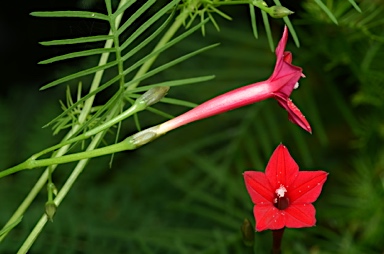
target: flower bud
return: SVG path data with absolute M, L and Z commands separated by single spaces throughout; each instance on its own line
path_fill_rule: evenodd
M 53 222 L 53 217 L 56 212 L 57 208 L 56 204 L 52 201 L 48 201 L 47 203 L 46 201 L 45 208 L 45 212 L 51 222 Z
M 136 103 L 140 104 L 144 104 L 147 107 L 152 105 L 160 101 L 167 93 L 170 87 L 168 86 L 157 86 L 159 87 L 154 87 L 150 89 L 140 96 L 136 101 Z
M 271 7 L 270 7 L 268 12 L 271 17 L 274 18 L 282 18 L 295 13 L 283 6 L 273 6 Z
M 250 222 L 247 218 L 245 218 L 241 227 L 241 230 L 244 244 L 249 247 L 253 246 L 254 245 L 255 233 L 255 232 Z
M 136 146 L 137 147 L 139 147 L 148 143 L 152 141 L 161 135 L 157 132 L 158 128 L 158 126 L 154 126 L 154 127 L 149 128 L 139 132 L 127 138 L 128 140 L 128 142 L 130 142 Z

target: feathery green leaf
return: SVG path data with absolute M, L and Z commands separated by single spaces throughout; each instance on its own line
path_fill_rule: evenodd
M 219 43 L 217 43 L 212 45 L 211 45 L 192 52 L 176 59 L 171 61 L 156 68 L 148 72 L 142 76 L 132 80 L 124 84 L 125 87 L 127 87 L 131 84 L 141 81 L 162 71 L 181 62 L 194 56 L 205 51 L 215 47 L 219 45 Z
M 272 34 L 268 18 L 268 14 L 264 11 L 263 10 L 261 11 L 263 20 L 266 33 L 268 40 L 269 45 L 272 52 L 274 52 L 275 47 L 274 46 L 272 35 Z
M 357 11 L 361 13 L 362 12 L 359 6 L 356 4 L 355 0 L 348 0 L 351 4 Z
M 45 46 L 60 45 L 65 45 L 83 43 L 89 43 L 101 41 L 105 41 L 111 39 L 113 39 L 113 36 L 109 35 L 98 35 L 96 36 L 82 37 L 71 39 L 65 39 L 48 41 L 40 42 L 40 44 Z
M 109 17 L 106 15 L 94 12 L 82 11 L 47 11 L 45 12 L 34 12 L 30 13 L 30 15 L 38 17 L 64 17 L 83 18 L 87 18 L 98 19 L 102 20 L 109 21 Z
M 78 57 L 91 56 L 89 55 L 101 54 L 111 52 L 115 52 L 115 48 L 97 48 L 99 49 L 94 49 L 81 51 L 77 52 L 70 53 L 63 55 L 55 57 L 42 61 L 41 61 L 37 64 L 47 64 L 55 62 L 69 59 Z
M 252 30 L 255 37 L 257 40 L 258 36 L 257 25 L 256 21 L 255 6 L 251 4 L 249 4 L 249 7 L 251 19 Z
M 148 9 L 157 1 L 155 0 L 149 0 L 134 13 L 125 23 L 118 28 L 116 36 L 122 33 L 124 31 Z
M 49 83 L 46 85 L 40 88 L 40 90 L 44 90 L 55 86 L 62 83 L 81 77 L 94 73 L 98 71 L 107 69 L 112 67 L 118 64 L 118 61 L 113 61 L 104 65 L 98 66 L 93 67 L 79 72 L 75 73 L 59 79 Z
M 131 0 L 127 2 L 115 11 L 115 14 L 114 12 L 111 18 L 114 19 L 115 19 L 126 10 L 133 4 L 138 0 Z
M 328 16 L 335 24 L 338 24 L 338 22 L 336 18 L 333 14 L 324 3 L 320 0 L 314 0 L 319 6 Z
M 158 86 L 167 86 L 171 87 L 184 85 L 196 83 L 203 82 L 210 80 L 212 80 L 215 76 L 213 75 L 209 75 L 211 76 L 205 76 L 193 78 L 191 78 L 176 80 L 167 81 L 150 85 L 142 86 L 128 91 L 131 93 L 143 92 L 148 90 L 151 88 Z

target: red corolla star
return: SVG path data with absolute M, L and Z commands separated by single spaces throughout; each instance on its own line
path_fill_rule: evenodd
M 323 184 L 326 180 L 328 173 L 321 171 L 299 171 L 299 167 L 290 155 L 288 150 L 284 145 L 280 144 L 273 153 L 266 168 L 265 172 L 249 171 L 244 172 L 245 185 L 250 196 L 254 204 L 254 214 L 256 222 L 256 231 L 262 231 L 268 229 L 275 230 L 287 227 L 294 228 L 309 227 L 314 226 L 316 222 L 315 215 L 315 209 L 312 203 L 317 199 L 321 192 Z

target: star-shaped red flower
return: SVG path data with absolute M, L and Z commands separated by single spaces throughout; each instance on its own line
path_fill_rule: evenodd
M 268 229 L 275 230 L 285 227 L 295 228 L 308 227 L 314 226 L 316 222 L 315 215 L 315 209 L 312 203 L 317 199 L 321 192 L 323 184 L 326 180 L 328 173 L 321 171 L 299 171 L 299 167 L 290 155 L 287 148 L 281 143 L 276 149 L 272 155 L 264 173 L 255 171 L 246 171 L 244 174 L 245 184 L 248 192 L 254 204 L 254 214 L 256 222 L 256 230 L 260 231 Z

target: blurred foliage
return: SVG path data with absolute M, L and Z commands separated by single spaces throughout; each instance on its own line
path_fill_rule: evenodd
M 384 233 L 384 147 L 384 105 L 383 44 L 384 4 L 380 1 L 358 1 L 362 14 L 353 9 L 348 1 L 323 1 L 338 21 L 337 27 L 313 0 L 306 0 L 294 10 L 297 15 L 292 21 L 301 41 L 301 47 L 297 50 L 291 40 L 287 47 L 293 54 L 293 64 L 303 67 L 306 78 L 301 80 L 299 89 L 295 90 L 292 97 L 311 123 L 314 133 L 311 137 L 287 120 L 286 112 L 273 101 L 267 101 L 233 111 L 183 127 L 138 150 L 115 155 L 112 168 L 109 168 L 110 157 L 106 156 L 91 161 L 55 215 L 53 223 L 49 223 L 29 253 L 267 253 L 271 245 L 271 232 L 256 233 L 253 250 L 243 244 L 240 229 L 245 217 L 254 222 L 251 203 L 243 183 L 242 172 L 250 169 L 263 170 L 274 148 L 282 141 L 287 146 L 301 169 L 320 169 L 331 172 L 322 194 L 315 204 L 317 211 L 317 227 L 286 230 L 283 242 L 284 253 L 383 253 L 382 237 Z M 239 86 L 267 78 L 272 70 L 275 56 L 269 50 L 266 36 L 261 32 L 258 41 L 254 39 L 249 23 L 247 6 L 222 8 L 234 21 L 217 20 L 221 32 L 216 31 L 212 24 L 207 25 L 205 37 L 195 32 L 189 39 L 176 45 L 155 63 L 156 67 L 199 47 L 220 41 L 220 46 L 180 64 L 153 78 L 148 83 L 200 75 L 217 75 L 214 81 L 170 89 L 169 96 L 197 103 Z M 50 130 L 40 128 L 58 114 L 59 107 L 58 100 L 64 98 L 65 91 L 61 88 L 40 94 L 24 86 L 23 91 L 9 87 L 8 97 L 0 102 L 1 145 L 0 164 L 3 169 L 58 141 L 58 137 L 49 136 Z M 37 169 L 1 179 L 1 206 L 0 223 L 4 224 L 32 186 L 42 170 Z M 22 221 L 0 245 L 0 253 L 15 253 L 43 212 L 46 194 L 43 192 L 28 210 Z M 57 187 L 61 187 L 73 165 L 69 163 L 55 172 L 54 181 Z M 138 117 L 144 127 L 156 124 L 164 119 L 149 112 L 145 112 Z M 160 105 L 162 110 L 174 115 L 184 112 L 185 108 L 166 105 Z M 277 20 L 270 24 L 277 39 L 282 30 L 282 22 Z M 131 134 L 129 128 L 122 128 L 120 136 Z M 65 70 L 77 70 L 78 66 L 62 65 Z

